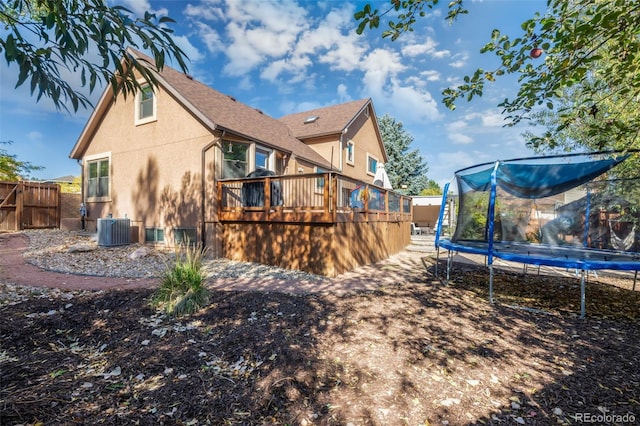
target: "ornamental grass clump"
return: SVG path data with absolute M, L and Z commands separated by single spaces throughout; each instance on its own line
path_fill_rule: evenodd
M 170 315 L 177 316 L 191 315 L 201 309 L 209 303 L 209 292 L 204 285 L 204 275 L 202 262 L 205 252 L 201 244 L 192 245 L 188 243 L 179 246 L 176 252 L 176 260 L 174 266 L 168 266 L 162 278 L 161 284 L 153 296 L 152 305 Z

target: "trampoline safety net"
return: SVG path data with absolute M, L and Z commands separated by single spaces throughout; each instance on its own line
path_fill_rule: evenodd
M 447 189 L 442 205 L 441 218 L 438 225 L 436 245 L 449 249 L 487 254 L 491 263 L 492 256 L 529 263 L 573 267 L 584 269 L 638 269 L 640 260 L 636 253 L 640 250 L 640 179 L 605 180 L 601 177 L 608 171 L 628 158 L 630 154 L 612 153 L 608 152 L 528 158 L 487 163 L 460 170 L 455 173 L 455 187 Z

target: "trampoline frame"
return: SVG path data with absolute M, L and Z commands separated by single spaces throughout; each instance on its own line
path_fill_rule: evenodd
M 595 270 L 612 270 L 635 271 L 633 290 L 640 267 L 640 252 L 623 252 L 574 246 L 556 246 L 545 244 L 510 242 L 494 242 L 495 201 L 497 190 L 497 172 L 501 161 L 496 161 L 491 174 L 491 185 L 489 191 L 489 204 L 487 214 L 487 241 L 463 240 L 454 242 L 449 239 L 441 239 L 445 207 L 447 206 L 448 193 L 450 182 L 444 185 L 442 201 L 435 233 L 436 260 L 435 273 L 438 277 L 438 266 L 441 247 L 448 251 L 447 262 L 446 282 L 449 282 L 453 251 L 486 256 L 489 273 L 489 302 L 494 304 L 493 286 L 494 276 L 493 263 L 495 258 L 531 265 L 570 268 L 581 271 L 580 288 L 580 318 L 584 318 L 586 314 L 586 285 L 585 278 L 588 271 Z M 589 217 L 590 205 L 587 201 L 586 217 Z M 587 236 L 588 230 L 585 226 L 584 234 Z M 589 192 L 586 199 L 589 200 Z

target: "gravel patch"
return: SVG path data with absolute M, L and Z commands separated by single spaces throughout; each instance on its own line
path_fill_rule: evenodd
M 140 244 L 112 247 L 98 246 L 96 235 L 72 231 L 50 230 L 29 230 L 24 232 L 29 238 L 29 246 L 24 255 L 27 262 L 43 269 L 63 273 L 97 276 L 129 278 L 148 278 L 161 277 L 168 267 L 174 264 L 177 253 L 171 249 Z M 233 261 L 226 259 L 205 258 L 203 265 L 208 279 L 227 278 L 267 278 L 279 280 L 303 280 L 309 282 L 320 283 L 327 282 L 329 278 L 300 271 L 286 269 L 254 263 Z M 139 253 L 144 246 L 145 255 L 136 258 L 135 252 Z

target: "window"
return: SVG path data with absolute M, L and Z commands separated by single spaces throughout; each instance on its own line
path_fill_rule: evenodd
M 244 178 L 248 173 L 248 161 L 249 145 L 230 141 L 223 141 L 223 159 L 224 157 L 223 165 L 222 178 Z
M 353 141 L 349 140 L 346 145 L 346 163 L 352 165 L 356 164 L 355 163 L 354 159 L 355 153 L 355 146 Z
M 164 242 L 164 229 L 162 228 L 145 228 L 145 242 L 148 243 L 155 243 Z
M 87 161 L 87 195 L 89 199 L 105 199 L 109 197 L 109 181 L 110 163 L 109 158 L 102 158 L 98 159 Z
M 256 147 L 255 160 L 255 169 L 257 170 L 259 169 L 270 170 L 269 165 L 269 160 L 271 153 L 271 151 L 260 147 Z
M 136 113 L 135 121 L 136 125 L 143 124 L 156 120 L 156 98 L 153 89 L 149 84 L 141 88 L 137 94 Z
M 367 173 L 374 176 L 377 169 L 378 159 L 367 153 Z
M 174 228 L 174 241 L 176 245 L 182 245 L 180 244 L 188 245 L 194 248 L 197 244 L 197 231 L 195 227 L 181 227 L 179 228 Z
M 322 176 L 317 178 L 316 181 L 316 192 L 322 193 L 324 191 L 325 181 L 325 177 L 324 175 Z M 324 169 L 319 167 L 315 167 L 315 172 L 318 173 L 324 173 L 327 171 Z

